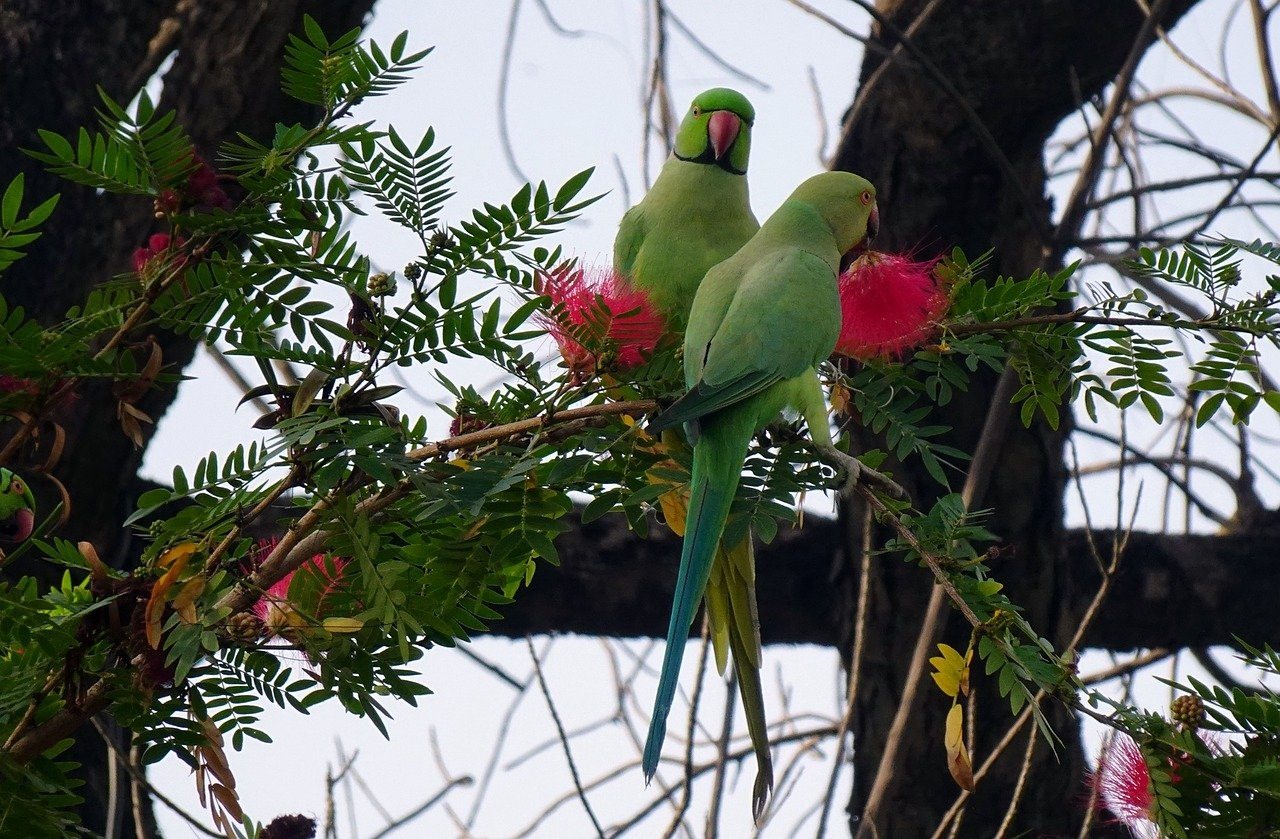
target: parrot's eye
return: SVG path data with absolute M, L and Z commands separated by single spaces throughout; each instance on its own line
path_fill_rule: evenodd
M 692 116 L 696 117 L 700 116 L 701 110 L 699 106 L 695 105 L 692 108 Z
M 864 205 L 869 205 L 874 201 L 874 197 L 870 190 L 866 190 L 861 195 L 861 200 Z
M 20 495 L 25 493 L 25 487 L 21 480 L 14 478 L 10 485 L 10 491 L 14 494 Z

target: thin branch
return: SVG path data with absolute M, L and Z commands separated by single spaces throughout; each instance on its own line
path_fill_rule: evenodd
M 395 831 L 407 825 L 444 799 L 450 791 L 460 786 L 469 786 L 475 781 L 469 776 L 462 776 L 448 781 L 442 788 L 421 805 L 409 813 L 389 824 L 370 839 L 382 839 Z
M 1014 789 L 1007 810 L 999 828 L 993 839 L 1003 839 L 1012 827 L 1031 767 L 1032 760 L 1037 740 L 1036 731 L 1033 726 L 1028 733 L 1027 746 Z
M 762 91 L 768 92 L 773 89 L 768 83 L 752 75 L 746 71 L 732 64 L 717 53 L 706 43 L 671 10 L 667 8 L 666 15 L 674 27 L 694 46 L 705 56 L 715 64 L 730 74 Z
M 1085 215 L 1085 207 L 1095 188 L 1104 158 L 1103 147 L 1130 94 L 1131 82 L 1143 55 L 1155 36 L 1158 22 L 1169 5 L 1169 0 L 1157 0 L 1147 15 L 1114 82 L 1114 89 L 1091 141 L 1091 147 L 1065 206 L 1060 222 L 1053 236 L 1060 251 L 1064 249 L 1062 244 L 1066 238 L 1075 238 Z
M 855 626 L 853 646 L 850 662 L 845 709 L 837 729 L 834 762 L 829 778 L 820 813 L 816 839 L 821 839 L 825 836 L 827 823 L 841 769 L 845 761 L 844 746 L 846 736 L 855 711 L 859 691 L 862 655 L 864 651 L 871 583 L 872 533 L 873 520 L 870 505 L 863 505 L 862 542 L 860 548 L 859 594 L 855 615 Z
M 499 128 L 499 136 L 505 159 L 510 169 L 521 183 L 531 181 L 521 169 L 515 157 L 514 149 L 511 141 L 508 110 L 508 92 L 510 81 L 511 67 L 515 44 L 521 0 L 512 0 L 511 8 L 501 56 L 497 109 Z
M 99 720 L 94 719 L 93 724 L 104 741 L 132 778 L 134 783 L 144 789 L 148 795 L 160 802 L 198 831 L 215 839 L 224 839 L 223 834 L 207 827 L 157 789 L 146 779 L 145 775 L 125 753 Z
M 690 805 L 692 796 L 692 782 L 693 758 L 699 706 L 706 673 L 706 668 L 710 646 L 710 622 L 703 620 L 702 645 L 698 667 L 698 675 L 690 704 L 685 759 L 685 777 L 681 799 L 672 820 L 663 835 L 663 839 L 671 839 L 679 828 Z
M 535 649 L 530 636 L 526 636 L 526 642 L 533 664 L 538 683 L 545 699 L 562 744 L 571 775 L 580 800 L 599 838 L 604 839 L 605 834 L 590 804 L 582 784 L 562 722 L 550 693 Z
M 898 754 L 914 704 L 915 697 L 927 669 L 926 664 L 941 618 L 944 593 L 975 627 L 981 623 L 942 569 L 936 557 L 931 556 L 897 518 L 890 514 L 885 517 L 904 540 L 925 559 L 939 584 L 932 588 L 903 689 L 863 811 L 858 837 L 874 835 L 876 817 L 899 768 Z M 1011 400 L 1018 381 L 1011 368 L 1006 368 L 1002 373 L 991 399 L 990 405 L 962 492 L 963 509 L 974 510 L 981 504 L 1004 438 L 1011 411 Z M 860 485 L 863 496 L 877 513 L 884 515 L 890 512 L 871 491 Z
M 736 671 L 732 671 L 726 689 L 726 695 L 721 732 L 717 742 L 717 753 L 713 764 L 714 772 L 711 796 L 706 819 L 705 839 L 714 839 L 718 834 L 720 813 L 728 759 L 728 748 L 731 738 L 738 691 Z M 691 771 L 686 771 L 687 783 L 691 784 L 695 773 Z

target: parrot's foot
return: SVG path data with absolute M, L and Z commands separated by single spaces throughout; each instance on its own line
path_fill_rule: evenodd
M 872 485 L 876 488 L 897 498 L 906 498 L 906 492 L 898 483 L 884 474 L 862 463 L 856 458 L 831 445 L 818 445 L 818 453 L 823 460 L 837 469 L 837 481 L 840 493 L 846 496 L 852 494 L 859 482 L 864 482 Z

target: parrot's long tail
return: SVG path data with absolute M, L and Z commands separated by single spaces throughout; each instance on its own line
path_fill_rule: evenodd
M 729 615 L 726 624 L 728 640 L 749 734 L 757 759 L 757 772 L 753 790 L 753 817 L 758 824 L 763 815 L 774 781 L 761 678 L 762 651 L 759 630 L 759 619 L 755 592 L 754 557 L 750 532 L 738 545 L 721 549 L 726 564 L 725 581 L 729 594 L 727 599 Z
M 694 450 L 690 497 L 680 564 L 658 691 L 644 751 L 643 766 L 646 781 L 651 780 L 657 768 L 665 735 L 667 718 L 674 700 L 681 663 L 692 620 L 706 588 L 717 546 L 737 488 L 751 435 L 751 427 L 737 428 L 732 417 L 723 417 L 704 424 L 701 436 Z

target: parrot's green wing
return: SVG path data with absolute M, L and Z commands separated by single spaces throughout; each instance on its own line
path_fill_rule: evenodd
M 717 286 L 734 283 L 733 271 L 741 260 L 735 258 L 709 273 L 704 283 L 712 287 L 700 294 L 693 310 L 685 348 L 686 362 L 698 375 L 689 391 L 648 425 L 654 431 L 681 423 L 688 423 L 756 395 L 777 383 L 800 375 L 829 355 L 840 329 L 840 307 L 828 262 L 804 250 L 790 247 L 749 268 L 726 306 Z M 718 321 L 711 330 L 699 318 L 709 316 Z
M 613 264 L 616 271 L 627 277 L 633 276 L 636 259 L 644 240 L 646 225 L 642 205 L 637 205 L 626 212 L 621 220 L 614 244 Z

